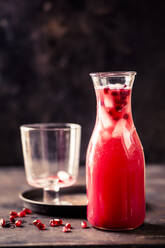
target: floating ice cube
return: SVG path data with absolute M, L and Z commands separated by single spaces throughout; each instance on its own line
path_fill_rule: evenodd
M 123 136 L 122 141 L 124 145 L 125 145 L 127 149 L 129 149 L 132 143 L 131 140 L 131 131 L 129 130 L 124 126 L 123 129 Z
M 112 106 L 113 108 L 113 103 L 112 99 L 109 95 L 105 95 L 104 98 L 104 103 L 105 107 L 111 108 Z
M 121 136 L 121 135 L 123 131 L 123 121 L 124 120 L 120 119 L 116 122 L 116 126 L 115 124 L 114 129 L 112 133 L 112 137 L 114 138 L 120 136 Z
M 108 128 L 110 128 L 112 125 L 113 124 L 112 121 L 111 117 L 107 111 L 104 107 L 102 107 L 101 112 L 101 118 L 102 124 L 105 129 Z
M 111 130 L 104 130 L 101 134 L 102 139 L 105 141 L 110 139 L 111 137 Z

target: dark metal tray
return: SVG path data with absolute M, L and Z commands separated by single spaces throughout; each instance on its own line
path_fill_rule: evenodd
M 29 208 L 34 212 L 36 212 L 42 214 L 51 216 L 72 217 L 86 217 L 86 210 L 87 202 L 85 186 L 71 186 L 73 187 L 65 188 L 61 189 L 60 194 L 60 199 L 62 200 L 71 202 L 72 205 L 67 204 L 65 205 L 56 205 L 48 203 L 43 202 L 43 190 L 41 189 L 31 189 L 23 192 L 19 195 L 22 200 L 23 200 L 24 204 L 25 207 Z

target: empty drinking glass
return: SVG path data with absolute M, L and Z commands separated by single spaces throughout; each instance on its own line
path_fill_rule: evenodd
M 65 187 L 69 187 L 75 183 L 78 175 L 79 161 L 80 148 L 81 134 L 81 127 L 79 124 L 67 123 L 50 123 L 48 124 L 32 124 L 24 125 L 20 126 L 25 169 L 27 180 L 29 184 L 35 187 L 43 188 L 44 193 L 43 196 L 43 200 L 46 202 L 50 202 L 54 204 L 66 204 L 66 202 L 61 202 L 59 196 L 59 192 L 60 188 Z

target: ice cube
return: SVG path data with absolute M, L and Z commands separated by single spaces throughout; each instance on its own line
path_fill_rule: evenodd
M 129 149 L 132 143 L 131 140 L 131 133 L 124 125 L 123 130 L 123 137 L 122 141 L 124 145 L 125 145 L 127 149 Z
M 111 108 L 112 106 L 113 108 L 113 102 L 110 96 L 109 95 L 105 95 L 104 98 L 104 103 L 105 107 Z
M 101 118 L 102 124 L 105 129 L 108 128 L 110 128 L 112 125 L 113 124 L 112 121 L 110 114 L 107 112 L 106 108 L 102 107 L 101 112 Z
M 121 136 L 121 135 L 123 131 L 123 121 L 124 120 L 120 119 L 116 122 L 116 124 L 112 133 L 112 137 L 114 138 L 120 136 Z
M 110 139 L 111 137 L 111 130 L 104 130 L 101 134 L 102 139 L 105 141 Z
M 63 181 L 69 180 L 71 176 L 70 175 L 70 174 L 64 171 L 59 171 L 57 174 L 58 178 Z

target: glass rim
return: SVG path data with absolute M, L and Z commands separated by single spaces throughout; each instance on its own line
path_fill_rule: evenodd
M 93 72 L 88 74 L 92 77 L 94 76 L 99 77 L 103 78 L 101 77 L 115 77 L 130 76 L 134 76 L 138 73 L 135 71 L 111 71 L 107 72 Z
M 32 130 L 41 131 L 39 130 L 46 131 L 51 131 L 64 130 L 77 129 L 81 129 L 81 125 L 76 123 L 55 123 L 51 122 L 53 123 L 40 123 L 28 124 L 24 124 L 19 127 L 21 128 L 19 129 L 28 131 Z

